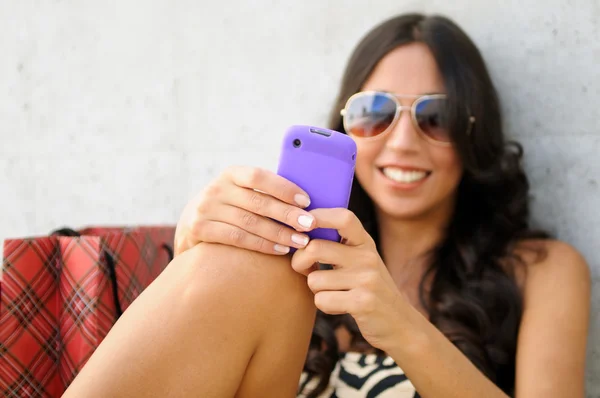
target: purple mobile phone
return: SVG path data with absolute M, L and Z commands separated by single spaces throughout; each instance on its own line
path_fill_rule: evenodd
M 301 188 L 310 196 L 311 204 L 306 210 L 318 208 L 347 208 L 349 201 L 354 175 L 356 152 L 356 145 L 352 138 L 339 132 L 323 128 L 299 125 L 294 125 L 287 130 L 284 136 L 277 174 L 281 175 Z M 336 229 L 329 229 L 319 228 L 307 233 L 311 239 L 324 239 L 339 242 L 340 237 Z

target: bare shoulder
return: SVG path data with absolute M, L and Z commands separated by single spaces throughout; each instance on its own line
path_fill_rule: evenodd
M 583 293 L 589 292 L 591 283 L 590 269 L 583 255 L 573 246 L 563 241 L 550 239 L 546 240 L 531 240 L 520 242 L 514 252 L 523 260 L 521 268 L 517 272 L 520 283 L 524 292 L 544 286 L 560 290 L 578 290 Z
M 526 241 L 517 249 L 523 261 L 524 278 L 521 277 L 523 293 L 523 314 L 520 325 L 517 354 L 516 396 L 553 398 L 566 396 L 583 397 L 587 338 L 589 323 L 591 280 L 589 267 L 581 253 L 569 244 L 556 240 Z

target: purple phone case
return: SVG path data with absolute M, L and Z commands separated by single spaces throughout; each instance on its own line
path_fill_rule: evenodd
M 356 145 L 352 138 L 344 134 L 324 128 L 310 126 L 296 125 L 290 127 L 284 135 L 278 169 L 278 174 L 293 182 L 308 193 L 312 202 L 306 210 L 318 208 L 347 208 L 353 181 L 356 155 Z M 319 228 L 307 233 L 311 239 L 324 239 L 334 241 L 341 241 L 337 230 Z M 299 139 L 301 143 L 300 147 L 295 146 L 295 141 Z

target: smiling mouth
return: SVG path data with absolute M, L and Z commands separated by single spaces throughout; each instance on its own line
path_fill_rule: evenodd
M 430 171 L 418 170 L 406 170 L 395 167 L 384 167 L 379 169 L 385 177 L 397 183 L 406 184 L 416 183 L 421 181 L 428 177 L 431 173 Z

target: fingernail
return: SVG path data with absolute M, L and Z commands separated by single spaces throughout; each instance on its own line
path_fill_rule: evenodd
M 310 204 L 310 200 L 308 196 L 301 194 L 296 194 L 294 197 L 295 202 L 300 206 L 304 208 L 309 206 Z
M 311 227 L 314 220 L 314 219 L 312 216 L 302 215 L 298 217 L 298 222 L 302 227 L 306 228 L 310 228 Z
M 286 254 L 290 251 L 290 247 L 282 245 L 276 244 L 275 243 L 274 250 L 279 253 Z
M 299 244 L 297 245 L 306 246 L 308 243 L 309 239 L 307 236 L 303 235 L 296 234 L 292 234 L 291 239 L 294 243 Z

